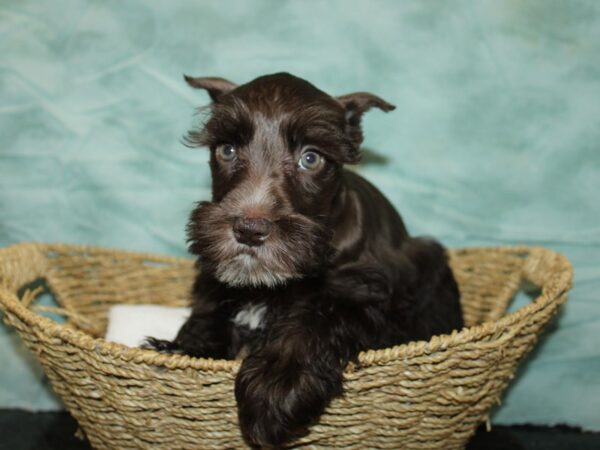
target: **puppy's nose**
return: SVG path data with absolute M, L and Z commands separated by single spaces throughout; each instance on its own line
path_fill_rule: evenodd
M 238 242 L 251 246 L 257 246 L 261 245 L 271 232 L 272 227 L 272 223 L 270 220 L 263 218 L 259 218 L 237 217 L 234 222 L 233 227 L 233 232 L 235 237 Z

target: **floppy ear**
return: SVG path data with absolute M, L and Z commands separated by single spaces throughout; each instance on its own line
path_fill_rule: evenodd
M 363 137 L 361 127 L 361 119 L 363 114 L 375 106 L 385 112 L 393 111 L 396 107 L 376 95 L 366 92 L 358 92 L 336 97 L 336 98 L 342 105 L 346 111 L 345 115 L 347 124 L 347 131 L 350 136 L 358 145 L 363 141 Z
M 228 93 L 237 87 L 235 83 L 219 77 L 192 77 L 184 74 L 184 79 L 190 86 L 194 88 L 207 90 L 214 103 L 223 95 Z

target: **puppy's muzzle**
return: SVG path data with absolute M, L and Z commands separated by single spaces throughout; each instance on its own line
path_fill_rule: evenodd
M 270 234 L 273 226 L 273 224 L 269 219 L 261 218 L 237 217 L 234 221 L 233 228 L 233 233 L 236 240 L 240 243 L 250 246 L 261 246 Z

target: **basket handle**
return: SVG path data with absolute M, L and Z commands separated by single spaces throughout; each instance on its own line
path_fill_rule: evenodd
M 538 287 L 544 292 L 554 292 L 559 293 L 568 291 L 572 287 L 573 277 L 573 272 L 572 265 L 566 257 L 554 251 L 540 247 L 534 247 L 529 249 L 523 265 L 522 272 L 523 278 Z
M 23 243 L 10 246 L 0 250 L 0 285 L 10 292 L 15 292 L 22 287 L 38 279 L 42 279 L 46 277 L 49 266 L 47 256 L 41 248 L 40 244 L 34 243 Z
M 39 286 L 33 289 L 26 289 L 20 299 L 23 306 L 28 309 L 35 312 L 48 312 L 66 317 L 70 322 L 75 323 L 80 327 L 93 334 L 94 335 L 101 335 L 101 330 L 94 323 L 84 316 L 67 309 L 60 307 L 37 305 L 32 306 L 33 301 L 45 290 L 43 286 Z

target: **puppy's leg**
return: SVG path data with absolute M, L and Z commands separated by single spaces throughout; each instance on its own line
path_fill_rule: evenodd
M 356 356 L 364 339 L 360 335 L 365 333 L 365 324 L 370 322 L 364 317 L 363 309 L 346 305 L 331 299 L 315 299 L 300 306 L 296 304 L 282 317 L 274 318 L 264 346 L 244 360 L 236 380 L 235 392 L 238 405 L 239 420 L 242 433 L 248 444 L 266 447 L 279 447 L 306 434 L 310 425 L 315 423 L 333 398 L 342 394 L 343 371 L 348 361 Z
M 308 350 L 304 345 L 310 346 L 310 336 L 301 332 L 295 335 L 273 341 L 260 351 L 249 356 L 245 359 L 236 379 L 235 393 L 238 406 L 238 415 L 242 434 L 249 444 L 264 447 L 278 447 L 306 434 L 310 425 L 318 419 L 332 398 L 342 393 L 342 368 L 339 361 L 332 355 L 318 354 L 313 350 Z
M 153 349 L 160 352 L 167 353 L 175 353 L 184 354 L 196 357 L 208 357 L 217 359 L 230 357 L 228 350 L 230 339 L 228 333 L 227 322 L 219 321 L 218 314 L 211 314 L 204 311 L 200 311 L 194 310 L 191 315 L 183 325 L 173 341 L 164 340 L 148 337 L 142 347 Z
M 155 338 L 148 335 L 140 346 L 143 349 L 149 349 L 157 351 L 161 353 L 183 353 L 182 349 L 173 341 L 162 339 Z
M 197 281 L 194 292 L 196 300 L 191 314 L 181 328 L 173 341 L 161 340 L 149 337 L 144 347 L 167 353 L 180 353 L 196 357 L 208 357 L 218 359 L 235 357 L 231 345 L 231 331 L 230 318 L 232 311 L 232 305 L 222 298 L 222 294 L 202 285 Z

